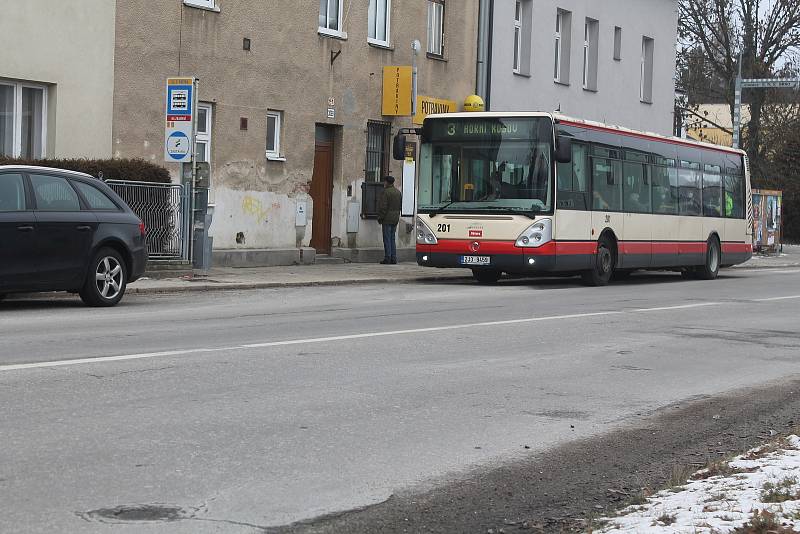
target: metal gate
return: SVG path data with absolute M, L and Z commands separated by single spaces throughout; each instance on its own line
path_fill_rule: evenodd
M 109 180 L 105 182 L 122 198 L 145 224 L 148 253 L 151 260 L 188 259 L 189 250 L 187 237 L 188 217 L 188 199 L 182 185 L 144 182 L 118 181 Z

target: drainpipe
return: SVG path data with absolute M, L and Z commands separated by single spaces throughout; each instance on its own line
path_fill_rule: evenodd
M 495 4 L 494 0 L 489 0 L 487 19 L 486 41 L 485 48 L 487 52 L 486 56 L 485 89 L 486 94 L 484 98 L 486 111 L 491 111 L 490 103 L 491 97 L 492 73 L 493 37 L 494 5 Z

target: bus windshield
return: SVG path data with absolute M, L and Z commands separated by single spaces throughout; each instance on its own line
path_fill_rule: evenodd
M 454 212 L 483 212 L 546 213 L 552 211 L 553 141 L 553 123 L 549 117 L 522 118 L 509 118 L 451 119 L 438 119 L 426 121 L 423 131 L 423 141 L 420 156 L 419 193 L 418 212 L 423 213 Z

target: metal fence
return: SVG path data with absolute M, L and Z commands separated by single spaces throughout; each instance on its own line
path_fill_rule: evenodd
M 187 199 L 183 185 L 142 182 L 110 181 L 106 182 L 130 207 L 142 220 L 146 226 L 148 251 L 150 259 L 188 259 L 187 220 Z

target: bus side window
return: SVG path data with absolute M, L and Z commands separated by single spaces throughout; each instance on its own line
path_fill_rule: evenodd
M 679 214 L 686 215 L 694 216 L 701 215 L 700 182 L 700 172 L 692 167 L 697 164 L 681 161 L 681 167 L 678 171 L 679 183 Z
M 624 210 L 628 212 L 639 213 L 650 213 L 650 201 L 651 195 L 647 177 L 646 166 L 640 163 L 625 162 L 623 165 L 623 173 L 624 177 L 623 184 Z
M 592 164 L 593 209 L 604 211 L 621 211 L 621 161 L 592 157 Z
M 564 164 L 559 163 L 557 168 L 558 176 L 558 193 L 557 206 L 562 209 L 589 210 L 588 195 L 588 180 L 586 167 L 588 150 L 586 144 L 572 143 L 572 162 Z
M 723 205 L 725 217 L 730 218 L 740 219 L 744 218 L 744 203 L 743 180 L 743 176 L 734 176 L 728 175 L 724 177 L 724 194 Z
M 721 178 L 719 174 L 708 172 L 704 172 L 703 177 L 703 215 L 711 217 L 721 217 Z
M 662 214 L 677 214 L 677 171 L 674 167 L 658 166 L 649 166 L 650 172 L 652 179 L 652 199 L 653 213 Z

